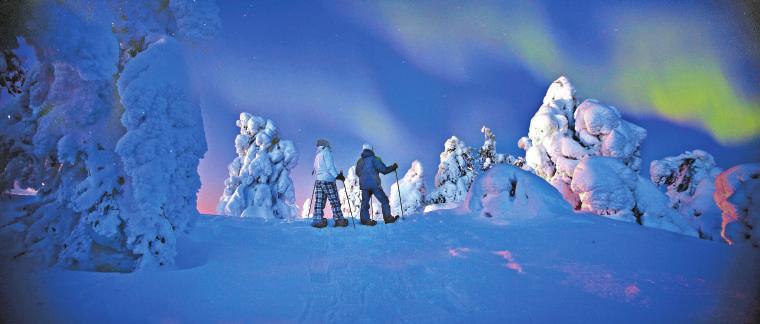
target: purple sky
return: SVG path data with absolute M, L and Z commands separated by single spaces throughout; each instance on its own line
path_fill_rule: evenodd
M 226 166 L 235 156 L 233 142 L 238 131 L 234 122 L 243 111 L 274 120 L 284 139 L 294 140 L 301 156 L 294 175 L 299 206 L 311 191 L 311 168 L 316 138 L 324 137 L 332 141 L 338 169 L 346 170 L 357 160 L 362 142 L 372 143 L 386 162 L 399 162 L 402 174 L 416 158 L 424 165 L 428 188 L 432 188 L 439 154 L 447 137 L 455 134 L 471 146 L 482 145 L 481 125 L 491 126 L 497 137 L 497 151 L 523 156 L 515 142 L 527 133 L 530 118 L 539 106 L 549 83 L 563 73 L 575 83 L 579 98 L 596 98 L 621 110 L 625 118 L 646 128 L 650 132 L 641 149 L 645 165 L 654 159 L 697 148 L 709 151 L 724 168 L 740 163 L 760 160 L 760 73 L 757 34 L 748 28 L 751 19 L 746 8 L 712 4 L 693 5 L 687 2 L 612 4 L 604 2 L 567 5 L 548 1 L 525 4 L 498 2 L 357 2 L 284 4 L 280 2 L 220 1 L 223 29 L 217 40 L 188 51 L 191 72 L 202 102 L 208 151 L 200 166 L 202 184 L 197 208 L 204 213 L 213 213 L 227 174 Z M 392 182 L 389 176 L 383 181 L 387 187 Z

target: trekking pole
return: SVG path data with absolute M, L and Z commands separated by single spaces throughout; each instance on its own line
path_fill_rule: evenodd
M 402 201 L 401 193 L 400 188 L 400 184 L 399 182 L 397 170 L 394 170 L 395 176 L 397 181 L 396 183 L 399 196 L 399 204 L 401 211 L 401 216 L 402 220 L 405 220 L 404 215 Z
M 314 206 L 314 198 L 316 186 L 316 182 L 315 180 L 313 187 L 312 195 L 311 195 L 309 203 L 309 217 L 313 219 L 313 214 L 311 211 Z
M 343 182 L 344 189 L 346 196 L 346 202 L 349 208 L 350 214 L 351 212 L 352 222 L 353 227 L 355 230 L 355 219 L 351 206 L 351 201 L 346 187 L 345 180 L 341 181 Z

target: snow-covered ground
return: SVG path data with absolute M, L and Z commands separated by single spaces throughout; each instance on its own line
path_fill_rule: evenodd
M 140 271 L 126 274 L 71 271 L 57 269 L 31 270 L 3 255 L 0 270 L 0 313 L 6 322 L 146 322 L 150 323 L 237 322 L 538 322 L 751 322 L 758 319 L 760 254 L 748 247 L 722 244 L 587 214 L 575 214 L 501 226 L 487 218 L 442 210 L 422 215 L 415 215 L 391 225 L 315 230 L 306 221 L 264 222 L 242 218 L 202 216 L 190 235 L 178 237 L 177 271 Z

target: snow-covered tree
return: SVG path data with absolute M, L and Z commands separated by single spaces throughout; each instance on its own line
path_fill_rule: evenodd
M 463 141 L 452 135 L 445 143 L 444 150 L 440 155 L 440 161 L 435 179 L 435 189 L 429 194 L 428 201 L 432 204 L 457 203 L 463 201 L 476 175 L 475 159 L 472 155 L 471 150 Z
M 721 236 L 728 244 L 735 244 L 750 245 L 756 248 L 760 247 L 760 163 L 736 165 L 719 174 L 715 181 L 714 200 L 722 211 L 722 227 Z
M 667 197 L 661 192 L 649 181 L 641 177 L 629 167 L 617 159 L 608 157 L 590 156 L 580 161 L 575 170 L 571 188 L 579 197 L 581 210 L 619 220 L 638 223 L 645 226 L 658 228 L 693 236 L 697 236 L 697 232 L 688 220 L 669 207 Z
M 713 198 L 713 194 L 715 190 L 715 179 L 722 170 L 716 166 L 713 158 L 709 153 L 699 150 L 694 150 L 675 156 L 653 161 L 650 165 L 650 178 L 657 186 L 665 188 L 670 201 L 670 206 L 687 218 L 696 226 L 701 238 L 715 240 L 720 238 L 721 226 L 721 213 Z
M 575 95 L 575 88 L 566 77 L 560 76 L 548 89 L 541 106 L 531 120 L 528 136 L 518 140 L 518 146 L 526 151 L 525 159 L 529 167 L 538 175 L 546 179 L 559 190 L 568 202 L 576 208 L 580 208 L 580 200 L 577 194 L 572 191 L 570 186 L 575 168 L 582 159 L 588 156 L 603 156 L 617 158 L 635 172 L 640 168 L 639 147 L 646 134 L 644 129 L 622 119 L 620 113 L 615 107 L 605 105 L 589 98 L 579 105 Z
M 351 166 L 345 174 L 346 179 L 344 180 L 345 189 L 341 190 L 339 187 L 339 196 L 341 204 L 341 208 L 344 215 L 352 215 L 355 217 L 359 217 L 359 213 L 361 204 L 361 191 L 358 177 L 355 171 L 355 166 Z M 348 197 L 346 197 L 346 192 L 348 193 Z
M 19 256 L 47 264 L 57 264 L 75 269 L 119 271 L 170 266 L 174 263 L 176 232 L 187 230 L 195 211 L 196 193 L 200 185 L 197 173 L 198 161 L 206 151 L 199 107 L 188 84 L 182 57 L 182 45 L 171 36 L 180 31 L 174 19 L 176 13 L 157 2 L 116 1 L 85 6 L 74 2 L 38 1 L 29 4 L 30 17 L 14 51 L 27 74 L 27 81 L 14 96 L 0 96 L 0 109 L 5 116 L 0 147 L 3 191 L 11 184 L 36 191 L 36 195 L 13 221 L 24 230 L 17 231 L 16 248 Z M 135 39 L 141 40 L 139 48 L 130 46 Z M 123 25 L 151 27 L 123 29 Z M 90 9 L 99 12 L 98 16 L 88 15 Z
M 218 212 L 229 216 L 244 217 L 277 218 L 281 219 L 297 217 L 298 208 L 295 204 L 295 193 L 290 173 L 297 163 L 298 155 L 293 142 L 281 139 L 278 130 L 272 121 L 246 113 L 241 113 L 236 125 L 241 129 L 235 140 L 235 145 L 237 156 L 228 167 L 229 178 L 225 180 L 225 189 L 220 199 L 218 207 Z
M 415 160 L 403 178 L 391 186 L 389 198 L 391 210 L 393 215 L 401 215 L 401 211 L 400 202 L 403 207 L 403 214 L 407 215 L 421 212 L 425 205 L 425 198 L 426 190 L 424 180 L 423 168 L 420 162 Z M 399 187 L 401 192 L 401 196 L 399 196 Z

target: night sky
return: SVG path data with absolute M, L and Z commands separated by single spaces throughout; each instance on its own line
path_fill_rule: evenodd
M 526 3 L 461 1 L 447 2 L 340 2 L 219 1 L 223 28 L 216 40 L 188 47 L 188 64 L 202 104 L 208 151 L 199 168 L 202 184 L 197 208 L 204 213 L 213 213 L 227 174 L 227 165 L 236 157 L 233 142 L 238 132 L 235 121 L 243 110 L 273 120 L 284 138 L 295 141 L 301 157 L 293 175 L 299 207 L 312 191 L 311 168 L 316 138 L 325 137 L 332 142 L 338 169 L 346 170 L 357 160 L 362 143 L 369 142 L 387 163 L 398 161 L 402 176 L 413 159 L 422 161 L 430 189 L 445 139 L 455 134 L 472 147 L 482 145 L 481 126 L 488 125 L 497 136 L 497 151 L 522 156 L 524 152 L 517 147 L 519 137 L 527 135 L 529 120 L 540 105 L 547 87 L 558 75 L 566 74 L 575 85 L 579 99 L 594 98 L 620 109 L 625 118 L 649 130 L 642 147 L 643 175 L 647 177 L 649 161 L 699 147 L 713 154 L 721 167 L 760 160 L 760 57 L 757 25 L 752 25 L 752 10 L 730 0 L 724 3 L 663 2 L 533 1 Z M 386 189 L 392 182 L 391 175 L 384 178 Z

